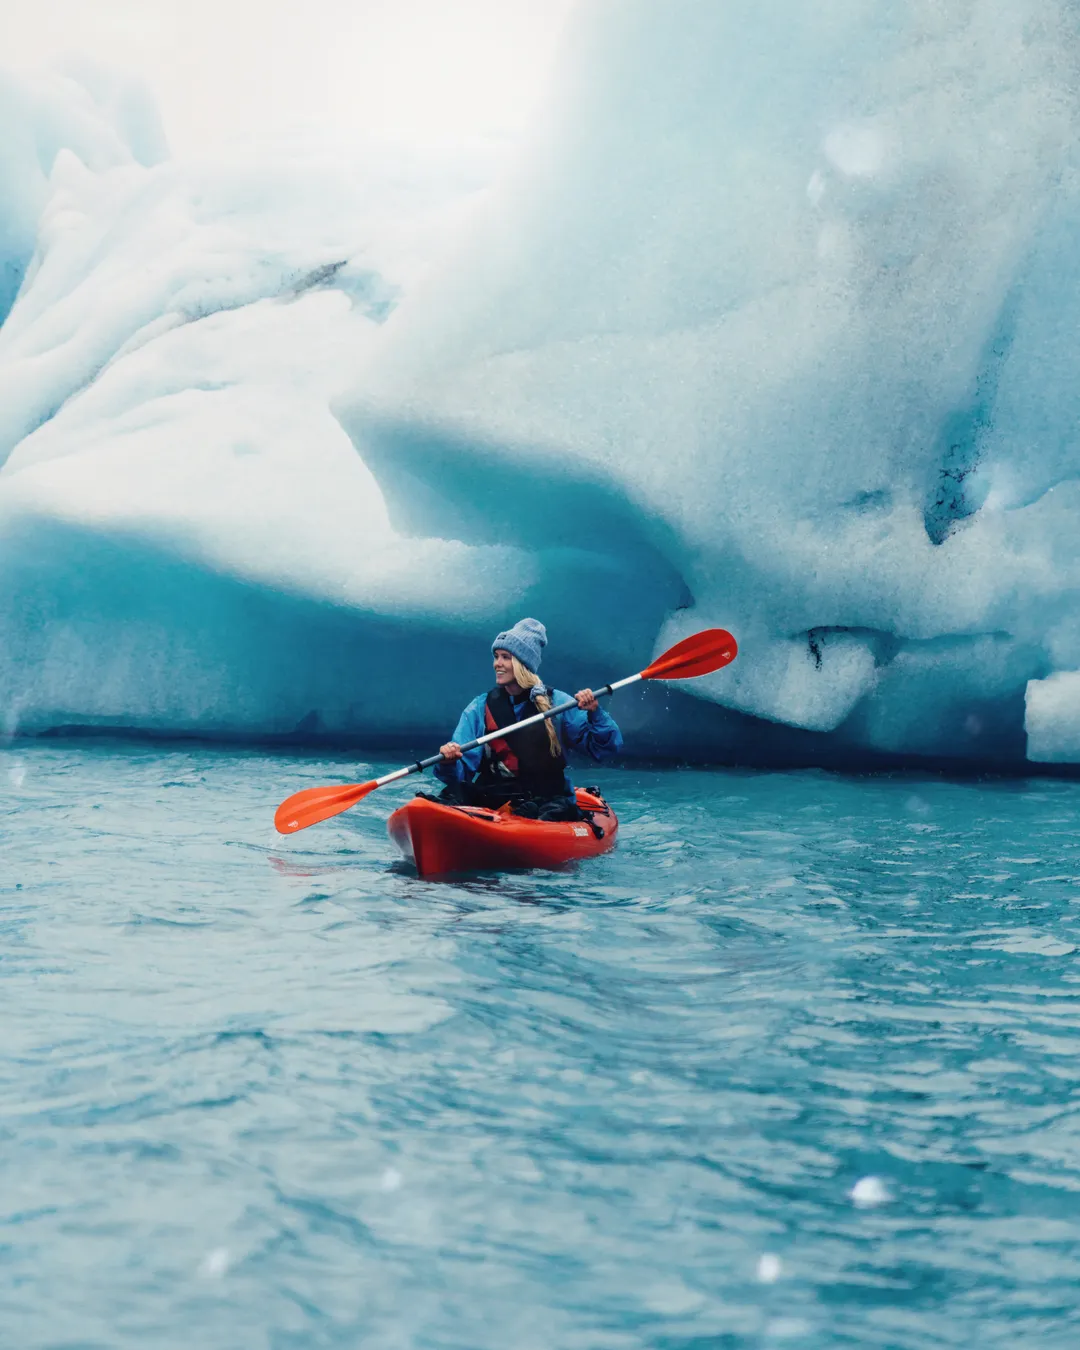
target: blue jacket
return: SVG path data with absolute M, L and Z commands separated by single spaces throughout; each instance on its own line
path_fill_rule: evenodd
M 582 750 L 598 762 L 618 754 L 623 745 L 621 733 L 613 718 L 601 707 L 588 714 L 575 706 L 554 719 L 564 749 Z M 485 715 L 486 693 L 478 696 L 463 711 L 451 739 L 461 745 L 486 734 Z M 461 760 L 441 762 L 434 767 L 434 773 L 442 782 L 470 781 L 480 768 L 483 752 L 482 747 L 464 753 Z M 536 708 L 526 695 L 514 700 L 514 710 L 518 721 L 535 714 Z M 568 701 L 571 696 L 557 689 L 552 691 L 552 704 L 556 705 Z M 567 794 L 573 794 L 573 784 L 568 773 L 566 778 Z

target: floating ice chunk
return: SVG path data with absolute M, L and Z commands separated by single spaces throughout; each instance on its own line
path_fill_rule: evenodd
M 403 1176 L 395 1167 L 389 1167 L 385 1169 L 380 1178 L 380 1189 L 385 1193 L 392 1193 L 400 1189 L 403 1182 Z
M 1074 763 L 1080 761 L 1080 671 L 1060 671 L 1044 679 L 1030 681 L 1026 687 L 1025 708 L 1025 728 L 1027 735 L 1027 757 L 1034 762 L 1055 763 Z
M 883 1179 L 876 1176 L 867 1176 L 858 1180 L 852 1188 L 849 1194 L 854 1205 L 858 1208 L 872 1208 L 888 1203 L 892 1198 L 891 1194 Z
M 221 1279 L 227 1272 L 231 1262 L 229 1249 L 225 1247 L 217 1247 L 208 1252 L 200 1263 L 198 1269 L 199 1277 L 213 1279 Z
M 759 1282 L 766 1284 L 773 1284 L 779 1279 L 782 1272 L 782 1263 L 779 1257 L 772 1253 L 763 1253 L 759 1259 L 757 1266 L 757 1278 Z

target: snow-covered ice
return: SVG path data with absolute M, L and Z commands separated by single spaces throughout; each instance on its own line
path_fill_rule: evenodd
M 829 762 L 920 756 L 1005 764 L 1080 761 L 1080 371 L 1080 201 L 1077 19 L 1065 0 L 835 3 L 583 0 L 568 35 L 550 114 L 508 167 L 471 153 L 448 158 L 265 147 L 230 162 L 178 164 L 166 159 L 150 112 L 116 81 L 0 87 L 0 112 L 26 129 L 0 161 L 0 258 L 19 296 L 0 332 L 0 705 L 7 731 L 79 723 L 237 734 L 417 735 L 440 728 L 485 676 L 485 638 L 526 611 L 548 622 L 553 677 L 591 682 L 625 673 L 689 630 L 720 623 L 740 638 L 738 662 L 674 695 L 658 690 L 618 705 L 633 744 L 658 752 Z M 405 643 L 438 653 L 438 669 L 402 658 Z
M 90 172 L 100 172 L 125 163 L 152 165 L 167 157 L 167 148 L 155 104 L 148 92 L 133 80 L 87 65 L 31 81 L 0 70 L 0 251 L 0 322 L 8 314 L 34 252 L 39 214 L 50 194 L 49 174 L 57 154 L 64 149 L 75 154 Z

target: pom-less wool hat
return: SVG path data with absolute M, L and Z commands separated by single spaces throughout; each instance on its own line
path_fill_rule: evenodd
M 509 630 L 498 634 L 492 645 L 492 652 L 503 649 L 516 657 L 529 670 L 535 674 L 541 662 L 542 650 L 547 642 L 546 628 L 542 623 L 532 618 L 523 618 Z

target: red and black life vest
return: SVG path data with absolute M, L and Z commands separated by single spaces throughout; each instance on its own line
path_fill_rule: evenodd
M 564 755 L 552 756 L 546 723 L 537 723 L 518 732 L 506 739 L 498 738 L 486 744 L 478 778 L 479 783 L 507 783 L 511 780 L 521 789 L 539 796 L 561 796 L 566 794 L 566 761 Z M 518 721 L 511 698 L 502 687 L 496 686 L 487 695 L 485 707 L 485 727 L 488 732 L 515 725 Z

